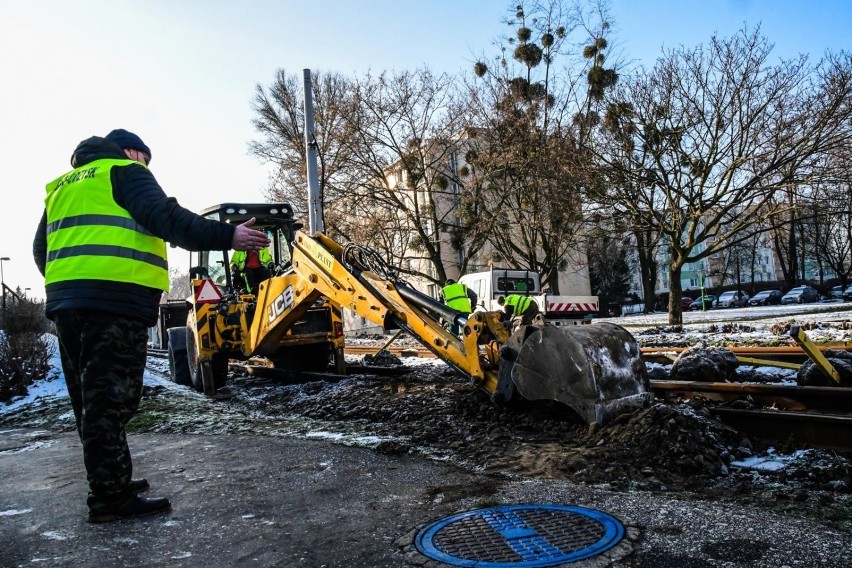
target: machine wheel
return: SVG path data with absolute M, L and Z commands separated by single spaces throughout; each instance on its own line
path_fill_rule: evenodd
M 217 354 L 213 355 L 210 361 L 200 362 L 194 340 L 191 349 L 187 349 L 188 368 L 192 386 L 197 390 L 211 397 L 216 391 L 224 386 L 227 379 L 228 363 L 228 357 L 222 354 Z
M 269 357 L 275 368 L 282 369 L 293 372 L 323 372 L 328 370 L 329 360 L 333 350 L 331 343 L 318 343 L 280 349 L 276 355 Z
M 191 386 L 192 382 L 190 374 L 187 351 L 186 347 L 188 330 L 184 327 L 176 327 L 167 329 L 168 345 L 168 357 L 170 378 L 174 382 L 180 385 Z

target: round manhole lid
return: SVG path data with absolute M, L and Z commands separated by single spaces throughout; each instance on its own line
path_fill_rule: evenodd
M 624 535 L 624 528 L 617 519 L 603 512 L 576 506 L 546 505 L 508 505 L 470 511 L 436 521 L 422 529 L 416 536 L 415 545 L 419 552 L 428 557 L 455 566 L 486 568 L 548 567 L 580 560 L 601 554 L 618 543 Z

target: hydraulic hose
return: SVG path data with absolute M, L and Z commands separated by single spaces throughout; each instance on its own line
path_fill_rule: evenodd
M 438 315 L 447 321 L 463 326 L 467 323 L 469 314 L 457 311 L 447 306 L 441 302 L 401 282 L 394 283 L 397 290 L 401 296 L 415 305 Z

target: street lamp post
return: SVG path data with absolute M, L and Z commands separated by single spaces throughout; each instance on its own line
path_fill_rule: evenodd
M 0 257 L 0 286 L 2 286 L 2 323 L 4 331 L 6 327 L 6 287 L 3 272 L 3 261 L 10 261 L 10 257 Z
M 702 311 L 706 311 L 705 292 L 705 278 L 706 272 L 704 268 L 700 267 L 697 272 L 698 272 L 700 288 L 701 292 L 700 295 L 701 307 Z

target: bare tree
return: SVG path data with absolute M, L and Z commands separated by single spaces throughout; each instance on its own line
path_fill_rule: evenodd
M 170 268 L 169 275 L 170 287 L 167 296 L 169 299 L 180 300 L 188 298 L 191 293 L 189 274 L 185 271 L 175 268 Z
M 817 160 L 821 153 L 849 143 L 849 98 L 852 81 L 849 56 L 830 57 L 816 67 L 809 66 L 806 57 L 770 64 L 771 44 L 757 31 L 744 29 L 729 39 L 713 37 L 708 45 L 667 51 L 651 70 L 631 78 L 613 95 L 606 120 L 609 134 L 622 142 L 626 136 L 633 140 L 633 151 L 601 155 L 602 173 L 613 181 L 606 189 L 606 204 L 632 220 L 633 226 L 658 230 L 666 243 L 670 324 L 682 325 L 682 266 L 747 240 L 760 229 L 762 221 L 788 210 L 784 203 L 773 199 L 778 192 L 807 185 L 824 174 Z
M 462 108 L 458 103 L 457 84 L 454 77 L 422 69 L 412 72 L 383 73 L 377 76 L 368 74 L 353 81 L 352 107 L 348 119 L 351 170 L 347 190 L 349 202 L 364 216 L 378 215 L 385 227 L 379 240 L 369 231 L 360 230 L 358 240 L 378 248 L 401 272 L 442 284 L 451 271 L 463 270 L 479 244 L 457 237 L 465 228 L 464 216 L 459 209 L 465 190 L 457 168 L 464 128 Z
M 826 167 L 832 173 L 826 180 L 814 186 L 810 206 L 804 210 L 809 212 L 802 226 L 807 239 L 813 245 L 808 249 L 818 264 L 820 277 L 826 271 L 833 273 L 845 289 L 852 276 L 852 154 L 848 148 L 842 148 L 837 152 L 826 157 Z
M 589 260 L 589 268 L 592 293 L 598 296 L 601 311 L 606 311 L 609 302 L 623 302 L 627 296 L 630 289 L 630 280 L 633 268 L 630 261 L 628 249 L 625 245 L 624 239 L 613 238 L 615 232 L 602 225 L 590 230 L 590 235 L 588 248 Z
M 464 129 L 459 106 L 456 102 L 456 83 L 451 76 L 422 69 L 349 78 L 333 74 L 315 74 L 313 92 L 320 181 L 326 228 L 341 239 L 373 247 L 402 273 L 443 284 L 451 265 L 464 267 L 465 257 L 460 240 L 450 237 L 464 228 L 457 207 L 463 187 L 453 164 L 459 133 Z M 302 82 L 280 70 L 269 92 L 258 86 L 255 108 L 257 115 L 254 124 L 262 138 L 251 145 L 252 153 L 278 165 L 267 194 L 272 198 L 288 200 L 304 213 L 306 194 Z
M 257 85 L 253 108 L 256 115 L 252 122 L 259 137 L 250 143 L 250 152 L 258 158 L 275 166 L 265 193 L 270 200 L 290 202 L 298 214 L 306 215 L 308 198 L 304 128 L 304 89 L 302 75 L 289 74 L 281 68 L 269 88 Z M 350 104 L 351 80 L 337 73 L 313 72 L 312 77 L 312 96 L 314 103 L 315 132 L 318 154 L 318 175 L 325 225 L 329 233 L 345 232 L 346 216 L 340 206 L 349 175 L 350 141 L 345 137 L 349 131 L 346 113 Z
M 557 0 L 538 2 L 518 2 L 507 22 L 513 34 L 499 43 L 500 54 L 491 63 L 484 57 L 473 66 L 477 79 L 470 84 L 470 123 L 476 128 L 477 136 L 470 140 L 471 150 L 467 156 L 471 169 L 465 183 L 473 195 L 481 196 L 488 213 L 479 227 L 473 227 L 471 234 L 486 234 L 497 261 L 538 271 L 554 292 L 559 292 L 558 273 L 570 265 L 584 269 L 586 265 L 582 202 L 589 155 L 584 147 L 596 100 L 616 81 L 615 71 L 604 67 L 606 43 L 604 32 L 608 27 L 603 3 L 598 3 L 594 27 L 581 2 L 570 4 Z M 582 55 L 569 41 L 580 37 L 585 44 Z

